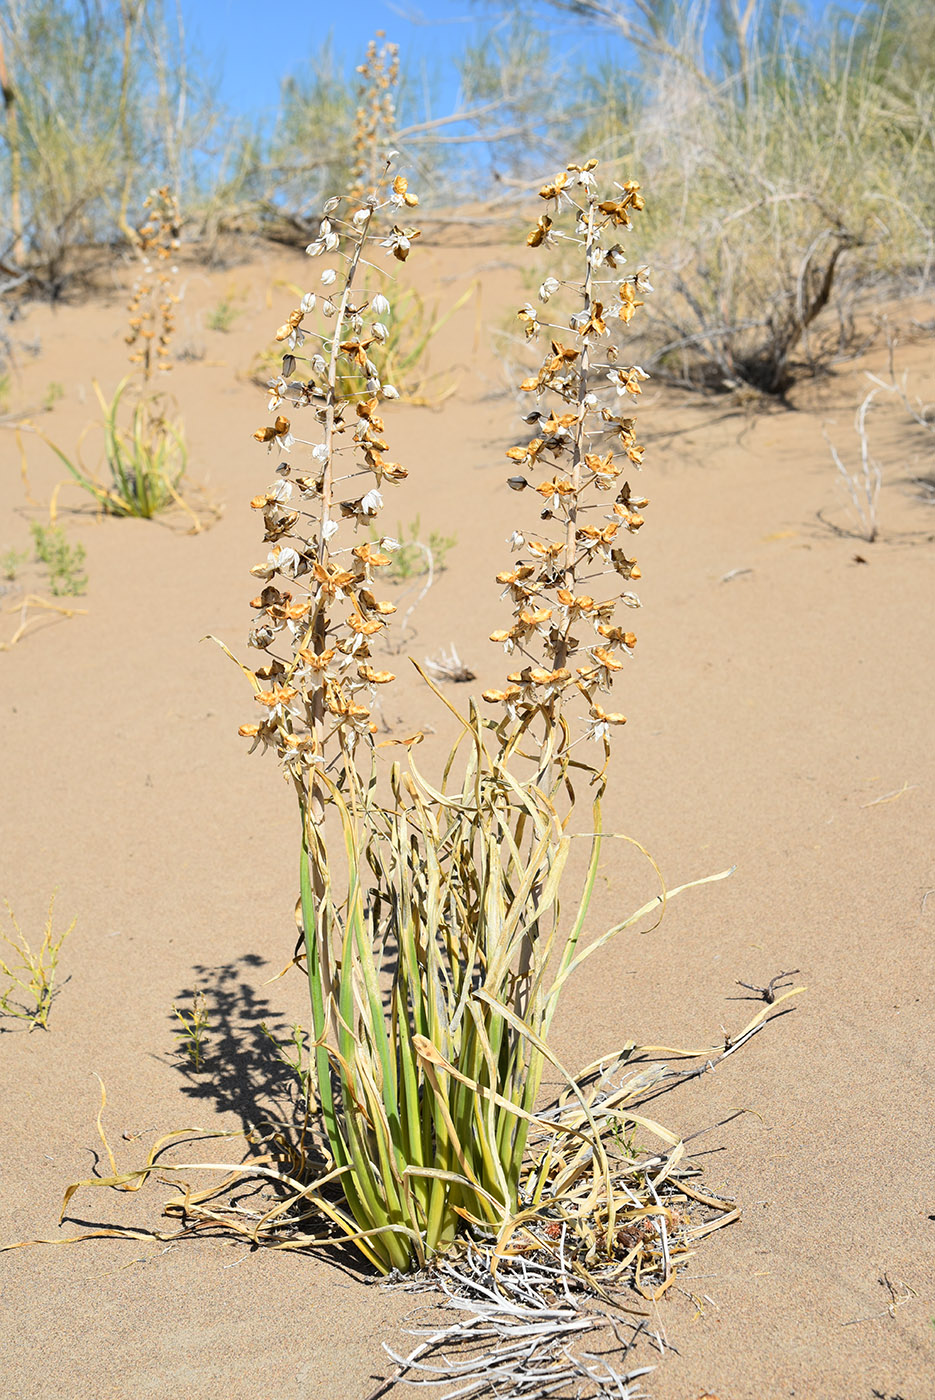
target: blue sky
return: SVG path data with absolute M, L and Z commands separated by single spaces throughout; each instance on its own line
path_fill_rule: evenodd
M 497 9 L 474 0 L 359 0 L 290 0 L 262 4 L 255 0 L 179 0 L 189 38 L 207 60 L 209 78 L 223 102 L 237 114 L 269 115 L 275 110 L 282 78 L 299 70 L 330 36 L 336 57 L 346 73 L 360 60 L 369 38 L 379 29 L 401 46 L 403 62 L 411 75 L 434 79 L 434 99 L 441 111 L 451 109 L 457 92 L 453 59 L 468 39 L 476 39 L 497 21 Z M 528 0 L 523 10 L 547 15 L 550 28 L 563 29 L 571 47 L 586 45 L 591 55 L 610 56 L 615 41 L 603 30 L 597 43 L 588 43 L 582 26 Z M 833 9 L 827 0 L 804 0 L 802 8 L 817 17 Z M 853 0 L 845 0 L 839 8 L 854 9 Z
M 330 36 L 337 57 L 346 72 L 352 71 L 376 30 L 384 29 L 388 40 L 399 42 L 408 71 L 441 75 L 440 102 L 455 95 L 452 59 L 469 36 L 475 38 L 492 23 L 490 13 L 466 0 L 424 0 L 419 7 L 382 0 L 338 0 L 338 4 L 315 0 L 262 5 L 255 0 L 180 0 L 188 35 L 209 62 L 210 73 L 219 78 L 218 94 L 234 112 L 269 112 L 276 106 L 281 78 L 297 70 Z

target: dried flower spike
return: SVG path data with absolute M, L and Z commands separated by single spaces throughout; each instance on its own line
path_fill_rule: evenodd
M 251 604 L 258 614 L 248 640 L 268 658 L 251 676 L 260 717 L 239 731 L 257 746 L 274 748 L 296 783 L 305 811 L 318 774 L 336 753 L 349 761 L 360 739 L 369 739 L 376 728 L 371 711 L 378 688 L 393 682 L 394 676 L 372 664 L 371 646 L 396 608 L 373 591 L 391 556 L 364 537 L 383 509 L 385 488 L 406 479 L 408 469 L 389 458 L 381 402 L 398 396 L 392 385 L 382 383 L 369 349 L 379 338 L 377 317 L 389 314 L 390 301 L 358 286 L 358 273 L 381 248 L 399 258 L 397 210 L 418 203 L 401 175 L 390 186 L 387 160 L 376 188 L 361 202 L 358 192 L 329 200 L 316 237 L 307 250 L 312 259 L 340 249 L 337 265 L 317 272 L 317 283 L 328 288 L 327 298 L 309 291 L 275 334 L 284 351 L 281 373 L 270 383 L 269 411 L 277 416 L 253 435 L 279 458 L 275 481 L 249 504 L 262 514 L 267 554 L 250 571 L 266 585 Z M 298 416 L 310 417 L 311 432 L 299 426 Z M 419 232 L 410 228 L 405 235 L 409 243 Z
M 154 372 L 172 369 L 170 345 L 175 332 L 175 307 L 180 299 L 175 291 L 177 269 L 171 263 L 179 247 L 180 217 L 178 201 L 167 185 L 151 192 L 144 201 L 145 219 L 136 232 L 136 244 L 141 266 L 127 305 L 129 324 L 125 342 L 130 350 L 129 362 L 140 367 L 144 381 L 149 382 Z
M 538 292 L 546 313 L 527 303 L 517 314 L 529 341 L 547 340 L 539 371 L 522 382 L 522 390 L 536 397 L 537 407 L 524 417 L 533 435 L 506 453 L 515 470 L 506 483 L 518 493 L 530 488 L 540 499 L 539 519 L 551 523 L 552 535 L 525 526 L 507 541 L 520 555 L 512 568 L 496 576 L 513 605 L 512 626 L 495 631 L 491 638 L 524 663 L 508 675 L 509 688 L 485 691 L 485 700 L 505 707 L 507 718 L 525 723 L 538 712 L 554 723 L 564 702 L 580 694 L 585 703 L 585 733 L 606 742 L 612 727 L 625 723 L 624 715 L 604 710 L 597 696 L 609 690 L 637 639 L 613 624 L 617 604 L 638 608 L 640 600 L 630 591 L 600 600 L 593 595 L 615 577 L 625 581 L 641 577 L 636 560 L 628 557 L 621 543 L 642 528 L 646 498 L 634 493 L 628 477 L 642 466 L 644 448 L 637 442 L 635 419 L 602 402 L 598 390 L 609 383 L 618 397 L 637 397 L 648 375 L 637 365 L 618 364 L 620 353 L 611 338 L 611 325 L 628 325 L 651 287 L 648 267 L 626 274 L 616 230 L 631 228 L 631 215 L 643 208 L 643 197 L 635 181 L 615 186 L 613 196 L 603 198 L 596 188 L 594 159 L 582 165 L 572 164 L 539 189 L 547 208 L 526 240 L 530 247 L 555 246 L 560 239 L 577 249 L 583 269 L 577 282 L 546 276 Z M 561 318 L 561 301 L 574 303 Z
M 359 79 L 353 143 L 353 164 L 349 202 L 363 207 L 357 213 L 366 216 L 367 195 L 384 196 L 389 162 L 380 157 L 391 145 L 395 123 L 395 96 L 399 78 L 399 50 L 397 44 L 385 43 L 378 46 L 377 41 L 385 38 L 384 31 L 378 30 L 368 44 L 364 61 L 357 68 Z M 397 175 L 394 188 L 402 182 L 402 192 L 407 191 L 405 178 Z M 409 198 L 415 204 L 415 196 Z

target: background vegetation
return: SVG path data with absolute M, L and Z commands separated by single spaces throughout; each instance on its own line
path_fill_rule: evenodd
M 866 296 L 926 290 L 932 265 L 935 198 L 935 13 L 927 0 L 881 0 L 856 9 L 818 6 L 815 12 L 773 0 L 544 0 L 533 8 L 503 1 L 479 8 L 478 40 L 463 45 L 449 111 L 438 112 L 439 83 L 410 72 L 401 53 L 393 125 L 385 134 L 417 178 L 428 211 L 492 201 L 505 206 L 528 197 L 530 179 L 574 149 L 613 162 L 652 190 L 648 247 L 670 293 L 646 320 L 640 348 L 646 364 L 680 382 L 721 389 L 744 384 L 781 397 L 799 372 L 817 370 L 855 342 L 854 317 Z M 226 229 L 301 243 L 315 230 L 314 209 L 353 174 L 360 75 L 342 69 L 328 41 L 283 79 L 277 109 L 262 123 L 222 110 L 176 11 L 161 0 L 10 0 L 0 15 L 0 77 L 5 105 L 0 121 L 0 291 L 26 285 L 53 297 L 65 295 L 112 246 L 136 241 L 129 217 L 153 184 L 168 183 L 180 196 L 186 240 L 210 251 Z

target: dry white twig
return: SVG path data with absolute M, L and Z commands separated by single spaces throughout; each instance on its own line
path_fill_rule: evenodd
M 423 664 L 425 669 L 434 680 L 441 681 L 467 682 L 475 679 L 475 673 L 462 662 L 453 643 L 447 652 L 442 648 L 435 658 L 426 657 Z
M 879 494 L 882 482 L 882 466 L 871 454 L 866 420 L 868 411 L 878 391 L 876 387 L 868 393 L 858 408 L 855 418 L 855 428 L 860 444 L 860 466 L 852 473 L 844 464 L 835 445 L 831 441 L 825 430 L 824 435 L 828 443 L 832 458 L 850 498 L 859 521 L 862 536 L 869 543 L 874 542 L 878 534 L 877 510 Z
M 472 1248 L 458 1264 L 443 1263 L 429 1286 L 441 1286 L 448 1306 L 462 1315 L 446 1327 L 413 1329 L 413 1334 L 424 1338 L 405 1358 L 383 1344 L 397 1368 L 396 1373 L 369 1395 L 368 1400 L 377 1400 L 399 1381 L 412 1386 L 445 1387 L 441 1400 L 464 1400 L 507 1395 L 522 1400 L 541 1400 L 569 1393 L 568 1386 L 587 1384 L 595 1400 L 637 1400 L 646 1393 L 634 1384 L 655 1368 L 650 1365 L 621 1370 L 646 1323 L 586 1309 L 582 1299 L 583 1281 L 571 1269 L 564 1253 L 564 1233 L 554 1261 L 514 1259 L 493 1277 L 491 1269 L 493 1249 Z M 584 1338 L 597 1340 L 602 1333 L 605 1344 L 600 1353 L 572 1349 Z

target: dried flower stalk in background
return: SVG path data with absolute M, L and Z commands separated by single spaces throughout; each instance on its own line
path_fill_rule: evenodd
M 375 38 L 369 41 L 364 61 L 356 70 L 359 76 L 353 145 L 354 160 L 349 199 L 362 202 L 367 191 L 374 190 L 381 195 L 385 192 L 385 172 L 380 154 L 391 145 L 394 133 L 396 92 L 399 76 L 399 47 L 393 43 L 384 43 L 379 48 L 376 41 L 386 38 L 383 30 L 377 30 Z
M 611 197 L 602 197 L 596 188 L 594 159 L 583 165 L 571 164 L 538 192 L 547 208 L 526 240 L 530 247 L 554 247 L 560 238 L 580 249 L 584 272 L 577 282 L 547 276 L 538 290 L 543 306 L 570 296 L 576 308 L 562 319 L 528 304 L 518 312 L 527 338 L 549 342 L 541 366 L 520 387 L 538 402 L 524 419 L 534 435 L 506 453 L 518 472 L 507 483 L 516 491 L 538 494 L 542 527 L 514 531 L 509 542 L 519 556 L 514 565 L 496 576 L 513 605 L 513 624 L 490 637 L 525 662 L 509 673 L 507 687 L 484 692 L 486 701 L 503 705 L 508 718 L 526 725 L 541 712 L 548 728 L 558 719 L 565 701 L 580 693 L 586 704 L 586 734 L 604 740 L 626 717 L 606 710 L 600 701 L 636 644 L 636 636 L 617 623 L 617 604 L 637 609 L 641 600 L 628 588 L 607 599 L 592 592 L 604 573 L 615 574 L 626 585 L 642 576 L 628 540 L 642 527 L 646 500 L 631 487 L 630 476 L 641 469 L 643 453 L 626 400 L 639 396 L 646 371 L 623 360 L 610 334 L 612 323 L 628 325 L 650 287 L 648 267 L 624 273 L 625 256 L 617 232 L 632 228 L 631 215 L 644 207 L 637 183 L 615 184 Z M 624 407 L 608 406 L 596 392 L 609 384 Z M 560 227 L 560 215 L 571 214 L 571 228 Z
M 131 348 L 130 362 L 141 367 L 144 381 L 148 382 L 155 371 L 169 371 L 172 367 L 169 347 L 175 330 L 174 309 L 179 299 L 174 289 L 177 270 L 171 263 L 178 250 L 181 218 L 177 199 L 167 185 L 151 192 L 144 202 L 146 217 L 143 224 L 136 230 L 138 251 L 142 267 L 133 287 L 128 305 L 129 329 L 124 341 Z

